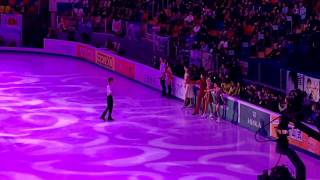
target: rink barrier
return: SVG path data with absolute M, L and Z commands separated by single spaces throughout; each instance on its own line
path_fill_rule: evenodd
M 129 78 L 137 81 L 148 86 L 161 91 L 160 80 L 160 70 L 147 66 L 117 55 L 110 51 L 103 49 L 96 48 L 92 46 L 85 44 L 74 42 L 60 40 L 46 39 L 44 41 L 44 51 L 48 53 L 55 54 L 65 55 L 84 59 L 99 65 L 109 70 L 114 71 Z M 279 114 L 233 97 L 225 96 L 225 105 L 221 109 L 222 114 L 224 119 L 238 124 L 252 131 L 255 131 L 262 127 L 266 126 L 261 132 L 263 135 L 276 138 L 275 129 L 279 122 L 278 120 L 272 121 L 273 120 L 280 116 Z M 289 136 L 289 140 L 291 144 L 315 155 L 319 157 L 320 155 L 320 143 L 309 137 L 304 133 L 290 125 Z M 184 79 L 174 76 L 173 81 L 172 94 L 179 99 L 184 99 L 184 94 L 185 90 L 184 85 Z
M 60 40 L 50 39 L 44 39 L 44 50 L 50 53 L 57 54 L 61 54 L 79 58 L 87 60 L 103 67 L 109 70 L 114 71 L 131 79 L 133 79 L 158 90 L 161 90 L 160 81 L 160 71 L 151 67 L 141 64 L 118 55 L 111 51 L 104 49 L 100 49 L 86 44 L 74 42 Z M 172 91 L 172 95 L 182 100 L 184 96 L 184 82 L 181 78 L 174 76 L 173 81 Z M 70 46 L 67 44 L 70 43 Z

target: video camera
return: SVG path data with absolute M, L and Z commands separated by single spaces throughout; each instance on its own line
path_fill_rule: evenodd
M 290 161 L 294 166 L 296 171 L 296 177 L 294 178 L 290 173 L 287 167 L 283 166 L 277 166 L 272 169 L 270 175 L 267 170 L 264 170 L 262 174 L 258 176 L 258 180 L 306 180 L 306 170 L 305 166 L 303 162 L 295 151 L 289 147 L 288 136 L 288 127 L 290 122 L 293 123 L 295 128 L 300 130 L 316 140 L 320 141 L 320 133 L 304 124 L 301 121 L 301 112 L 287 113 L 283 114 L 279 117 L 280 122 L 277 128 L 277 137 L 278 135 L 276 150 L 277 153 L 287 156 Z
M 293 180 L 295 179 L 291 174 L 286 166 L 277 166 L 272 168 L 270 174 L 269 174 L 268 170 L 264 170 L 263 172 L 264 173 L 260 175 L 259 174 L 257 179 L 260 180 Z

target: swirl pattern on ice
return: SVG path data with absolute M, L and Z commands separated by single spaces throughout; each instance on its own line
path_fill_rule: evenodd
M 191 115 L 191 110 L 181 110 L 182 102 L 172 99 L 161 98 L 158 92 L 147 88 L 127 79 L 85 62 L 70 58 L 46 55 L 1 53 L 0 58 L 0 158 L 0 179 L 26 179 L 30 180 L 51 179 L 152 179 L 156 180 L 169 179 L 191 180 L 196 179 L 226 179 L 230 180 L 247 179 L 256 179 L 256 175 L 264 169 L 272 167 L 278 157 L 274 152 L 274 147 L 272 143 L 261 144 L 254 142 L 253 133 L 226 122 L 217 123 L 211 120 L 198 118 Z M 99 119 L 100 113 L 104 110 L 106 103 L 106 79 L 109 75 L 115 77 L 114 92 L 115 99 L 114 114 L 116 121 L 111 123 L 103 122 Z M 304 156 L 305 163 L 315 169 L 319 169 L 319 163 L 311 158 Z M 310 170 L 309 177 L 315 179 L 320 176 Z

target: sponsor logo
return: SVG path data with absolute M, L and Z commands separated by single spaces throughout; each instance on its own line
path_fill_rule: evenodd
M 259 128 L 263 127 L 262 126 L 261 122 L 257 121 L 256 117 L 257 119 L 257 113 L 254 111 L 252 111 L 252 117 L 248 117 L 247 123 L 251 126 L 252 126 L 259 129 Z
M 301 141 L 302 141 L 302 132 L 298 129 L 293 128 L 295 127 L 289 127 L 288 131 L 289 133 L 289 137 L 296 140 Z
M 251 130 L 255 131 L 261 128 L 263 128 L 264 129 L 260 132 L 263 133 L 265 135 L 269 135 L 270 131 L 270 125 L 267 124 L 270 122 L 270 114 L 266 113 L 266 112 L 255 109 L 255 106 L 249 106 L 242 104 L 240 106 L 240 125 L 241 125 Z
M 112 70 L 114 70 L 114 57 L 101 52 L 97 52 L 96 55 L 96 63 L 101 65 L 106 68 Z
M 94 61 L 95 57 L 95 49 L 91 47 L 87 46 L 79 45 L 77 47 L 77 57 L 83 58 L 87 60 Z

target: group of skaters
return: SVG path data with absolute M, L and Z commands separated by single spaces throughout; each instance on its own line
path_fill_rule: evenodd
M 189 71 L 188 67 L 184 67 L 185 74 L 184 75 L 185 94 L 184 107 L 194 107 L 193 115 L 200 115 L 205 118 L 205 117 L 210 118 L 215 118 L 218 122 L 222 116 L 220 109 L 224 104 L 225 100 L 225 96 L 222 89 L 221 84 L 217 81 L 213 80 L 210 76 L 206 77 L 206 76 L 203 72 L 200 76 L 200 80 L 195 81 L 191 80 Z M 197 91 L 194 90 L 197 89 Z M 201 113 L 200 111 L 201 108 Z
M 200 115 L 204 118 L 214 118 L 218 121 L 224 116 L 221 112 L 221 108 L 223 108 L 225 112 L 227 100 L 227 95 L 235 96 L 239 96 L 241 87 L 240 88 L 240 83 L 234 83 L 228 80 L 228 76 L 222 82 L 220 77 L 215 75 L 214 73 L 208 73 L 208 74 L 204 72 L 200 74 L 200 80 L 192 80 L 190 73 L 191 69 L 186 66 L 184 68 L 184 85 L 185 89 L 184 102 L 184 108 L 190 107 L 194 108 L 193 115 Z M 160 81 L 162 88 L 162 96 L 171 96 L 172 84 L 173 76 L 172 71 L 168 63 L 162 58 L 160 58 L 160 70 L 161 74 Z

